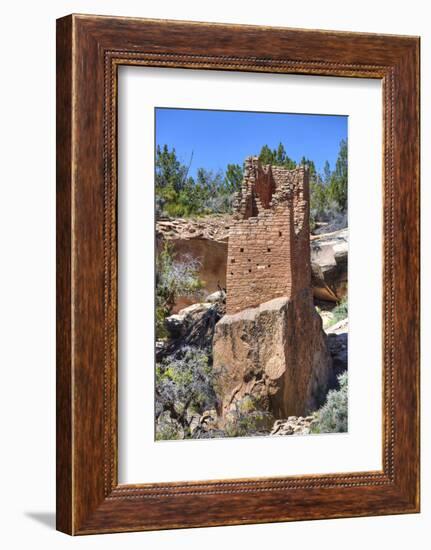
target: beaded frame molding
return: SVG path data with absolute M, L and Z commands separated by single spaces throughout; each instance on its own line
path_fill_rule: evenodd
M 419 38 L 415 37 L 265 27 L 77 15 L 71 15 L 57 20 L 57 529 L 69 534 L 82 534 L 388 514 L 419 512 Z M 204 69 L 382 79 L 383 89 L 383 243 L 383 412 L 382 471 L 194 482 L 125 485 L 118 483 L 117 386 L 117 71 L 119 65 Z

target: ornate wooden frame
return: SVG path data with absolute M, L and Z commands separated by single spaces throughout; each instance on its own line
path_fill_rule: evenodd
M 57 529 L 70 534 L 79 534 L 343 517 L 419 512 L 419 38 L 413 37 L 217 24 L 73 15 L 57 20 Z M 384 126 L 384 196 L 383 419 L 383 470 L 357 473 L 199 482 L 119 485 L 117 479 L 117 452 L 116 261 L 116 113 L 117 67 L 126 64 L 147 66 L 374 78 L 383 80 Z

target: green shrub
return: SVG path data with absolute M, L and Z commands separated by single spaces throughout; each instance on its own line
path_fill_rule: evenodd
M 171 246 L 169 243 L 165 243 L 162 249 L 158 254 L 156 258 L 156 337 L 158 339 L 166 338 L 167 334 L 164 324 L 165 319 L 170 314 L 178 296 L 199 296 L 202 288 L 202 283 L 198 277 L 198 273 L 200 266 L 200 262 L 195 258 L 184 256 L 179 260 L 176 259 Z
M 157 146 L 156 152 L 155 175 L 156 209 L 157 218 L 164 216 L 181 217 L 200 216 L 215 213 L 231 213 L 233 193 L 239 190 L 242 180 L 243 169 L 239 164 L 228 164 L 224 173 L 220 171 L 215 172 L 199 168 L 195 178 L 188 175 L 193 155 L 192 153 L 189 166 L 182 164 L 178 159 L 175 148 L 170 149 L 166 144 L 162 147 Z
M 188 426 L 187 417 L 188 411 L 192 410 L 200 414 L 205 410 L 215 408 L 216 398 L 213 386 L 213 370 L 207 352 L 191 346 L 185 346 L 173 357 L 168 357 L 156 366 L 156 382 L 155 386 L 156 400 L 156 418 L 169 411 L 171 419 L 179 423 L 187 430 Z
M 274 422 L 274 418 L 271 413 L 259 409 L 259 401 L 252 396 L 246 394 L 242 399 L 235 402 L 235 409 L 227 414 L 227 421 L 225 427 L 225 434 L 229 437 L 239 437 L 268 434 Z
M 346 371 L 338 376 L 339 390 L 329 390 L 325 403 L 315 414 L 315 419 L 311 425 L 311 433 L 322 433 L 347 432 L 348 426 L 348 375 Z
M 169 412 L 159 415 L 156 423 L 155 438 L 157 441 L 162 440 L 176 440 L 184 438 L 184 430 L 178 422 L 171 419 Z
M 269 432 L 274 422 L 274 419 L 270 413 L 263 411 L 256 411 L 246 414 L 240 414 L 235 418 L 231 418 L 227 423 L 225 427 L 225 434 L 229 437 L 242 437 L 258 435 L 267 435 Z
M 330 321 L 327 325 L 326 328 L 335 324 L 344 319 L 348 318 L 348 302 L 347 297 L 342 298 L 341 300 L 335 307 L 332 311 L 332 317 Z

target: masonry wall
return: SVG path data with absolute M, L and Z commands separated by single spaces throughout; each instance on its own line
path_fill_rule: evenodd
M 228 242 L 227 281 L 227 313 L 232 314 L 282 296 L 290 297 L 303 288 L 309 287 L 311 282 L 309 236 L 308 171 L 303 167 L 293 170 L 278 167 L 262 166 L 256 158 L 251 157 L 246 160 L 244 180 L 241 191 L 236 201 L 236 220 L 231 229 Z

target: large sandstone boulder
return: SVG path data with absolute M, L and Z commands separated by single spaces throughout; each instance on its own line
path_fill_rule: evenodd
M 258 307 L 246 309 L 238 313 L 224 316 L 216 325 L 213 342 L 214 370 L 216 378 L 216 390 L 219 400 L 219 413 L 224 419 L 245 396 L 251 396 L 258 404 L 260 409 L 269 411 L 276 418 L 286 418 L 291 415 L 303 416 L 316 409 L 322 404 L 332 375 L 331 360 L 326 344 L 326 337 L 322 329 L 321 319 L 313 306 L 312 289 L 306 289 L 297 294 L 293 299 L 277 298 L 262 304 Z

